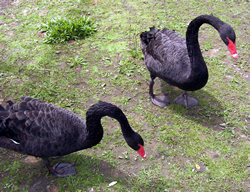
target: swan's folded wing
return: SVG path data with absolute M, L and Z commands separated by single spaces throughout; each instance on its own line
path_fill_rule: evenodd
M 164 65 L 169 65 L 174 64 L 184 56 L 187 55 L 187 51 L 186 42 L 184 38 L 175 32 L 173 31 L 168 30 L 164 30 L 156 33 L 155 38 L 155 40 L 151 41 L 148 45 L 146 50 L 147 50 L 148 55 L 149 53 L 153 58 L 157 60 Z
M 165 35 L 174 42 L 180 43 L 182 44 L 186 44 L 186 41 L 184 37 L 183 37 L 179 34 L 173 30 L 169 30 L 165 28 L 161 31 L 159 31 Z
M 5 125 L 8 130 L 8 136 L 14 139 L 18 142 L 24 141 L 28 138 L 48 138 L 55 139 L 62 136 L 78 132 L 74 125 L 75 121 L 82 121 L 76 115 L 71 112 L 61 108 L 54 106 L 50 104 L 47 104 L 37 99 L 26 97 L 22 97 L 23 101 L 16 103 L 10 108 L 9 113 L 9 117 L 5 121 Z M 79 123 L 81 123 L 85 126 L 83 121 Z
M 162 31 L 158 31 L 155 36 L 155 40 L 151 41 L 148 45 L 146 49 L 145 62 L 149 70 L 153 74 L 157 74 L 156 76 L 164 79 L 169 82 L 180 82 L 184 79 L 185 80 L 188 76 L 190 72 L 190 58 L 189 60 L 185 39 L 174 31 L 164 30 Z

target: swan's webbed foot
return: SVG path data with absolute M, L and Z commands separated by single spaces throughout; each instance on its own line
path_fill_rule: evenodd
M 53 172 L 52 173 L 52 174 L 58 177 L 66 177 L 71 175 L 75 175 L 76 173 L 76 171 L 73 164 L 67 163 L 58 163 L 56 164 L 51 168 L 55 171 Z
M 163 107 L 168 105 L 170 104 L 170 100 L 168 96 L 164 94 L 156 95 L 154 95 L 153 90 L 154 80 L 156 77 L 152 75 L 151 75 L 149 87 L 149 93 L 152 103 L 156 105 L 157 106 Z
M 191 96 L 190 96 L 185 92 L 184 92 L 174 100 L 174 103 L 179 104 L 187 108 L 188 107 L 196 106 L 199 105 L 199 101 L 195 98 Z
M 164 94 L 159 94 L 161 95 L 154 95 L 150 97 L 153 104 L 157 106 L 163 107 L 168 105 L 170 104 L 170 100 L 168 96 Z
M 57 177 L 65 177 L 76 174 L 76 171 L 73 164 L 67 163 L 56 163 L 52 168 L 50 165 L 48 160 L 45 160 L 45 163 L 48 169 L 51 174 Z

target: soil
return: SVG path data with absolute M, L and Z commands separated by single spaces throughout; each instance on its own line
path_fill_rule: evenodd
M 14 0 L 3 0 L 1 1 L 0 2 L 0 10 L 6 8 L 6 7 L 11 5 L 13 3 L 19 1 L 17 0 L 18 1 Z

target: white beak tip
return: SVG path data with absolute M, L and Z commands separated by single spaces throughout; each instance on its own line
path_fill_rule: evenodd
M 238 58 L 238 54 L 233 54 L 232 56 L 234 59 Z

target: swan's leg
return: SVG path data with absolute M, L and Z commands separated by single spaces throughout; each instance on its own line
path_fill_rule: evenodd
M 76 174 L 76 171 L 73 165 L 74 164 L 66 163 L 57 163 L 52 167 L 50 164 L 49 160 L 47 158 L 43 158 L 44 161 L 47 168 L 48 168 L 49 172 L 55 176 L 60 177 L 65 177 Z
M 179 104 L 187 108 L 188 107 L 196 106 L 200 104 L 199 103 L 197 99 L 193 97 L 188 95 L 186 91 L 185 91 L 173 101 L 175 102 L 173 103 Z
M 170 100 L 168 96 L 164 94 L 156 95 L 155 96 L 153 92 L 154 80 L 156 77 L 151 75 L 150 80 L 149 89 L 149 93 L 152 103 L 158 106 L 163 107 L 170 104 Z

